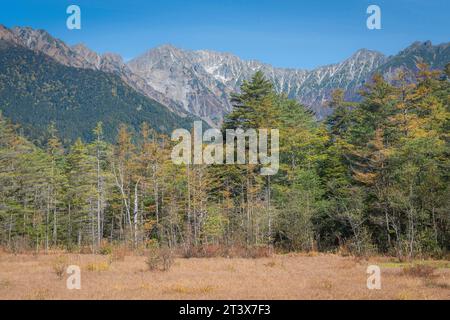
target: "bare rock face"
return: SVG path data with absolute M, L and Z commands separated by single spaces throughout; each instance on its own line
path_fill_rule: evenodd
M 19 45 L 21 45 L 21 40 L 18 38 L 16 36 L 11 30 L 0 24 L 0 40 L 7 41 L 7 42 Z
M 256 71 L 261 70 L 273 83 L 277 91 L 286 93 L 289 97 L 297 100 L 313 109 L 320 118 L 331 112 L 323 106 L 325 101 L 329 99 L 332 91 L 337 88 L 342 88 L 351 93 L 365 81 L 370 73 L 386 61 L 386 57 L 382 54 L 374 51 L 362 50 L 356 52 L 353 56 L 341 63 L 322 67 L 312 70 L 302 70 L 278 68 L 256 61 L 245 61 L 231 54 L 203 50 L 199 51 L 184 51 L 169 45 L 165 45 L 149 51 L 136 59 L 131 60 L 128 64 L 132 71 L 142 77 L 150 85 L 170 98 L 182 104 L 187 111 L 202 117 L 208 117 L 213 121 L 221 121 L 224 114 L 231 110 L 229 98 L 231 92 L 237 92 L 243 81 L 250 78 Z
M 100 56 L 95 52 L 87 47 L 83 44 L 77 44 L 73 46 L 72 45 L 71 50 L 75 52 L 78 56 L 83 58 L 85 62 L 85 68 L 100 69 L 100 67 L 102 60 Z
M 222 84 L 216 81 L 199 65 L 193 61 L 192 56 L 181 50 L 169 45 L 166 45 L 149 51 L 142 56 L 129 62 L 128 65 L 133 72 L 142 78 L 151 86 L 172 100 L 180 104 L 185 112 L 195 114 L 203 118 L 209 122 L 214 121 L 220 121 L 223 113 L 231 110 L 227 96 L 220 97 L 221 91 L 216 88 Z M 217 115 L 220 119 L 214 119 Z
M 333 91 L 339 88 L 345 90 L 345 98 L 351 101 L 358 101 L 360 97 L 358 92 L 375 72 L 381 73 L 388 81 L 393 81 L 400 70 L 404 71 L 409 77 L 409 81 L 414 81 L 414 75 L 417 71 L 417 63 L 424 62 L 434 68 L 442 69 L 450 60 L 450 44 L 446 43 L 434 46 L 428 41 L 414 43 L 397 55 L 388 57 L 376 51 L 361 49 L 344 61 L 310 70 L 278 68 L 254 60 L 246 61 L 231 54 L 204 50 L 196 51 L 181 50 L 170 45 L 166 45 L 153 49 L 130 61 L 128 65 L 133 72 L 141 77 L 151 86 L 171 99 L 181 104 L 186 111 L 216 123 L 220 123 L 224 115 L 232 109 L 229 98 L 231 92 L 238 92 L 243 81 L 250 79 L 255 72 L 261 70 L 272 82 L 277 92 L 282 92 L 313 110 L 320 120 L 332 112 L 327 105 Z
M 20 27 L 16 27 L 11 30 L 19 40 L 20 39 L 21 43 L 29 49 L 41 52 L 51 57 L 62 64 L 69 66 L 81 68 L 86 68 L 87 65 L 86 61 L 62 41 L 53 37 L 44 30 L 37 30 L 27 27 L 22 28 Z

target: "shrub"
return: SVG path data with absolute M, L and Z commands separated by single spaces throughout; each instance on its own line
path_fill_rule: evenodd
M 173 253 L 171 249 L 167 247 L 162 248 L 154 247 L 148 250 L 147 256 L 146 263 L 150 271 L 160 270 L 165 271 L 169 271 L 174 261 Z
M 215 257 L 238 258 L 259 258 L 268 257 L 272 256 L 273 248 L 266 246 L 244 246 L 236 245 L 232 246 L 214 245 L 204 245 L 196 247 L 192 246 L 183 249 L 183 258 L 211 258 Z
M 272 252 L 273 250 L 271 247 L 267 246 L 254 246 L 256 247 L 251 247 L 247 248 L 247 257 L 250 258 L 255 259 L 260 258 L 264 258 L 272 256 Z
M 14 237 L 10 245 L 10 251 L 15 254 L 21 254 L 29 252 L 33 250 L 33 249 L 30 245 L 31 242 L 27 236 L 22 237 L 22 236 L 18 237 Z
M 264 264 L 264 266 L 271 268 L 275 267 L 276 266 L 276 262 L 274 261 L 269 261 L 269 262 Z
M 173 254 L 170 248 L 164 248 L 160 250 L 160 254 L 162 259 L 162 265 L 163 271 L 168 271 L 171 267 L 173 265 L 174 259 Z
M 124 246 L 118 246 L 112 248 L 110 256 L 110 260 L 111 262 L 120 261 L 124 261 L 126 256 L 128 252 L 128 249 Z
M 67 269 L 68 265 L 67 258 L 63 256 L 58 256 L 53 262 L 52 267 L 54 272 L 60 280 L 61 279 L 62 279 Z
M 197 255 L 201 257 L 207 258 L 211 258 L 221 256 L 223 256 L 224 252 L 224 248 L 219 245 L 204 245 L 198 248 L 198 250 Z
M 95 272 L 107 271 L 109 268 L 109 264 L 106 262 L 99 262 L 97 263 L 91 263 L 87 264 L 86 269 L 89 271 L 97 271 Z
M 182 257 L 188 259 L 192 258 L 196 256 L 196 251 L 195 247 L 191 246 L 184 246 L 182 250 Z
M 102 255 L 111 255 L 113 250 L 113 247 L 107 242 L 102 242 L 101 247 L 100 245 L 99 253 Z
M 93 252 L 91 247 L 89 246 L 82 246 L 79 251 L 81 255 L 82 254 L 92 254 Z
M 408 266 L 403 268 L 403 274 L 408 276 L 429 278 L 433 276 L 433 274 L 436 269 L 435 267 L 429 265 L 421 264 L 415 264 L 417 265 Z
M 150 249 L 149 248 L 147 256 L 146 263 L 150 271 L 153 271 L 158 269 L 161 262 L 161 257 L 160 257 L 158 248 L 155 247 Z

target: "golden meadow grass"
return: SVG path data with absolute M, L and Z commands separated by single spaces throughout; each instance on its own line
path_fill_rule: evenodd
M 3 254 L 0 258 L 0 299 L 245 299 L 450 299 L 450 271 L 447 261 L 433 261 L 415 262 L 411 264 L 398 263 L 386 258 L 371 258 L 367 260 L 328 254 L 289 254 L 255 259 L 229 258 L 176 258 L 173 265 L 169 271 L 149 271 L 145 256 L 128 256 L 116 261 L 107 256 L 56 253 L 47 255 L 19 255 Z M 61 278 L 57 275 L 61 261 L 65 264 L 79 265 L 81 269 L 81 290 L 67 290 L 66 285 L 66 273 Z M 380 265 L 382 272 L 382 290 L 368 290 L 366 286 L 367 277 L 366 268 L 372 264 Z M 421 272 L 425 269 L 416 265 L 432 265 L 432 268 L 425 267 L 427 272 Z M 55 273 L 55 262 L 58 266 Z

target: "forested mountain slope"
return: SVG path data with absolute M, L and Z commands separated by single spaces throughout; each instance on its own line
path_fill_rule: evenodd
M 39 52 L 33 51 L 8 41 L 0 40 L 0 108 L 5 116 L 22 126 L 25 134 L 33 139 L 40 141 L 50 124 L 54 122 L 62 139 L 66 142 L 74 141 L 78 137 L 89 140 L 92 134 L 92 130 L 99 121 L 103 122 L 106 140 L 111 141 L 116 134 L 118 125 L 124 123 L 134 129 L 138 128 L 143 122 L 147 122 L 151 127 L 162 133 L 168 133 L 179 127 L 190 127 L 193 118 L 179 116 L 157 102 L 150 99 L 128 86 L 117 75 L 94 70 L 71 67 L 60 64 L 48 56 Z

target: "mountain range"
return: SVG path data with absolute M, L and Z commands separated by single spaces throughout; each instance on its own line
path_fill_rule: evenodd
M 256 71 L 261 70 L 273 83 L 276 90 L 287 94 L 289 98 L 297 100 L 312 110 L 320 120 L 332 111 L 325 105 L 334 90 L 340 88 L 344 90 L 346 99 L 353 101 L 359 100 L 358 92 L 374 73 L 378 72 L 384 75 L 386 79 L 393 80 L 398 70 L 402 70 L 412 78 L 417 69 L 417 62 L 425 62 L 433 68 L 443 68 L 450 60 L 450 43 L 435 45 L 428 41 L 416 42 L 396 55 L 388 56 L 376 51 L 361 49 L 344 61 L 310 70 L 279 68 L 254 60 L 246 61 L 232 54 L 205 50 L 191 51 L 165 45 L 152 49 L 126 63 L 118 54 L 107 53 L 100 55 L 82 44 L 71 46 L 53 37 L 44 30 L 37 30 L 27 27 L 17 27 L 9 29 L 0 25 L 0 39 L 45 55 L 63 65 L 71 68 L 92 70 L 116 76 L 140 94 L 153 101 L 167 108 L 181 118 L 193 116 L 202 118 L 211 125 L 220 125 L 223 118 L 232 108 L 229 97 L 232 92 L 238 92 L 243 81 L 250 78 Z
M 64 143 L 68 145 L 79 137 L 86 141 L 92 140 L 93 136 L 92 130 L 99 121 L 103 123 L 105 138 L 111 142 L 115 139 L 119 125 L 124 124 L 136 132 L 144 121 L 158 132 L 169 134 L 175 128 L 190 128 L 193 121 L 199 118 L 190 115 L 182 116 L 171 111 L 164 105 L 135 90 L 122 79 L 123 73 L 102 71 L 91 66 L 86 69 L 86 63 L 63 43 L 45 35 L 37 41 L 24 42 L 8 30 L 0 28 L 0 112 L 14 123 L 20 124 L 22 132 L 38 144 L 44 143 L 47 139 L 48 128 L 51 123 L 55 124 Z M 102 66 L 107 66 L 108 59 L 104 57 Z M 57 59 L 50 55 L 57 54 Z
M 277 92 L 284 92 L 291 98 L 297 100 L 314 111 L 316 115 L 321 119 L 332 111 L 326 107 L 326 103 L 335 89 L 339 88 L 345 90 L 347 100 L 354 101 L 359 99 L 358 90 L 377 72 L 384 74 L 388 80 L 393 80 L 400 68 L 411 77 L 417 70 L 416 63 L 425 62 L 433 68 L 443 68 L 450 60 L 450 43 L 433 46 L 430 41 L 425 42 L 416 42 L 395 56 L 386 56 L 380 52 L 364 49 L 359 50 L 343 62 L 320 67 L 312 70 L 278 68 L 256 61 L 245 61 L 232 54 L 204 50 L 196 51 L 187 51 L 168 45 L 152 49 L 140 56 L 128 62 L 129 68 L 147 82 L 151 86 L 171 99 L 181 104 L 186 111 L 215 122 L 220 121 L 224 115 L 232 109 L 229 98 L 231 92 L 238 92 L 243 81 L 250 78 L 256 71 L 261 70 L 272 82 Z

